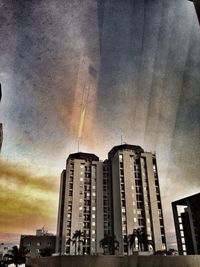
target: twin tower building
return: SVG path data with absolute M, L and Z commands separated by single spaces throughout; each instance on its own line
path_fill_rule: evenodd
M 100 241 L 107 235 L 111 236 L 119 242 L 119 246 L 115 253 L 119 255 L 128 255 L 133 253 L 128 241 L 134 229 L 139 229 L 144 232 L 153 245 L 154 250 L 162 250 L 166 249 L 166 244 L 163 215 L 161 201 L 156 159 L 155 153 L 146 152 L 139 146 L 124 144 L 112 148 L 108 155 L 108 159 L 104 161 L 100 161 L 98 157 L 94 154 L 78 152 L 74 154 L 70 154 L 66 163 L 66 168 L 61 175 L 59 207 L 58 214 L 57 237 L 57 242 L 56 249 L 58 253 L 71 255 L 76 254 L 75 249 L 76 246 L 71 241 L 76 230 L 80 230 L 82 234 L 79 252 L 82 255 L 103 254 L 103 250 L 100 246 Z M 149 245 L 148 250 L 153 249 Z M 136 244 L 135 250 L 139 249 Z

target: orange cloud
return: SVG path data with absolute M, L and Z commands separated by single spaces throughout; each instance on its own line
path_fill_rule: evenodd
M 7 239 L 9 233 L 17 234 L 21 234 L 34 233 L 36 229 L 41 227 L 44 225 L 51 231 L 55 231 L 56 223 L 58 200 L 58 180 L 50 176 L 43 176 L 28 170 L 26 167 L 18 166 L 4 161 L 0 161 L 0 202 L 0 236 L 2 243 L 5 236 Z M 12 235 L 8 237 L 12 240 Z

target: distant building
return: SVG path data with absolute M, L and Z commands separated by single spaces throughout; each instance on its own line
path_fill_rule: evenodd
M 200 255 L 200 193 L 193 195 L 176 201 L 172 202 L 172 206 L 175 226 L 177 241 L 179 253 L 181 255 Z
M 78 254 L 100 254 L 104 252 L 99 245 L 99 241 L 107 234 L 117 238 L 115 239 L 119 241 L 119 247 L 115 254 L 126 255 L 133 253 L 128 243 L 128 236 L 136 229 L 140 228 L 148 235 L 148 239 L 153 241 L 155 250 L 162 250 L 166 249 L 166 245 L 164 225 L 160 193 L 156 160 L 156 155 L 149 152 L 145 152 L 140 146 L 129 145 L 125 144 L 116 146 L 108 153 L 108 159 L 103 162 L 96 155 L 87 153 L 77 153 L 69 155 L 66 165 L 66 169 L 61 173 L 60 196 L 58 215 L 57 238 L 56 252 L 63 254 L 76 254 L 74 245 L 71 241 L 76 230 L 80 230 L 83 234 L 81 244 L 81 248 Z M 148 250 L 153 249 L 149 245 Z
M 56 236 L 53 235 L 46 232 L 44 234 L 43 229 L 38 229 L 40 230 L 36 230 L 36 235 L 21 235 L 20 242 L 20 247 L 25 247 L 30 250 L 29 254 L 27 254 L 31 257 L 41 257 L 40 254 L 41 249 L 43 249 L 50 248 L 52 251 L 52 253 L 55 253 L 56 240 Z

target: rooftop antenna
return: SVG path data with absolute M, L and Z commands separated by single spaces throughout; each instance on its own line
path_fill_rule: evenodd
M 80 146 L 79 137 L 78 139 L 78 153 L 79 151 L 79 144 Z
M 121 134 L 121 146 L 123 143 L 123 136 Z

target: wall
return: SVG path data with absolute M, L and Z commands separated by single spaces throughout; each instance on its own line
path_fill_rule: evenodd
M 167 267 L 171 266 L 176 267 L 200 267 L 200 256 L 141 256 L 94 256 L 56 256 L 54 257 L 48 257 L 36 259 L 29 260 L 29 265 L 25 265 L 28 267 L 87 267 L 105 267 L 103 266 L 110 267 Z

